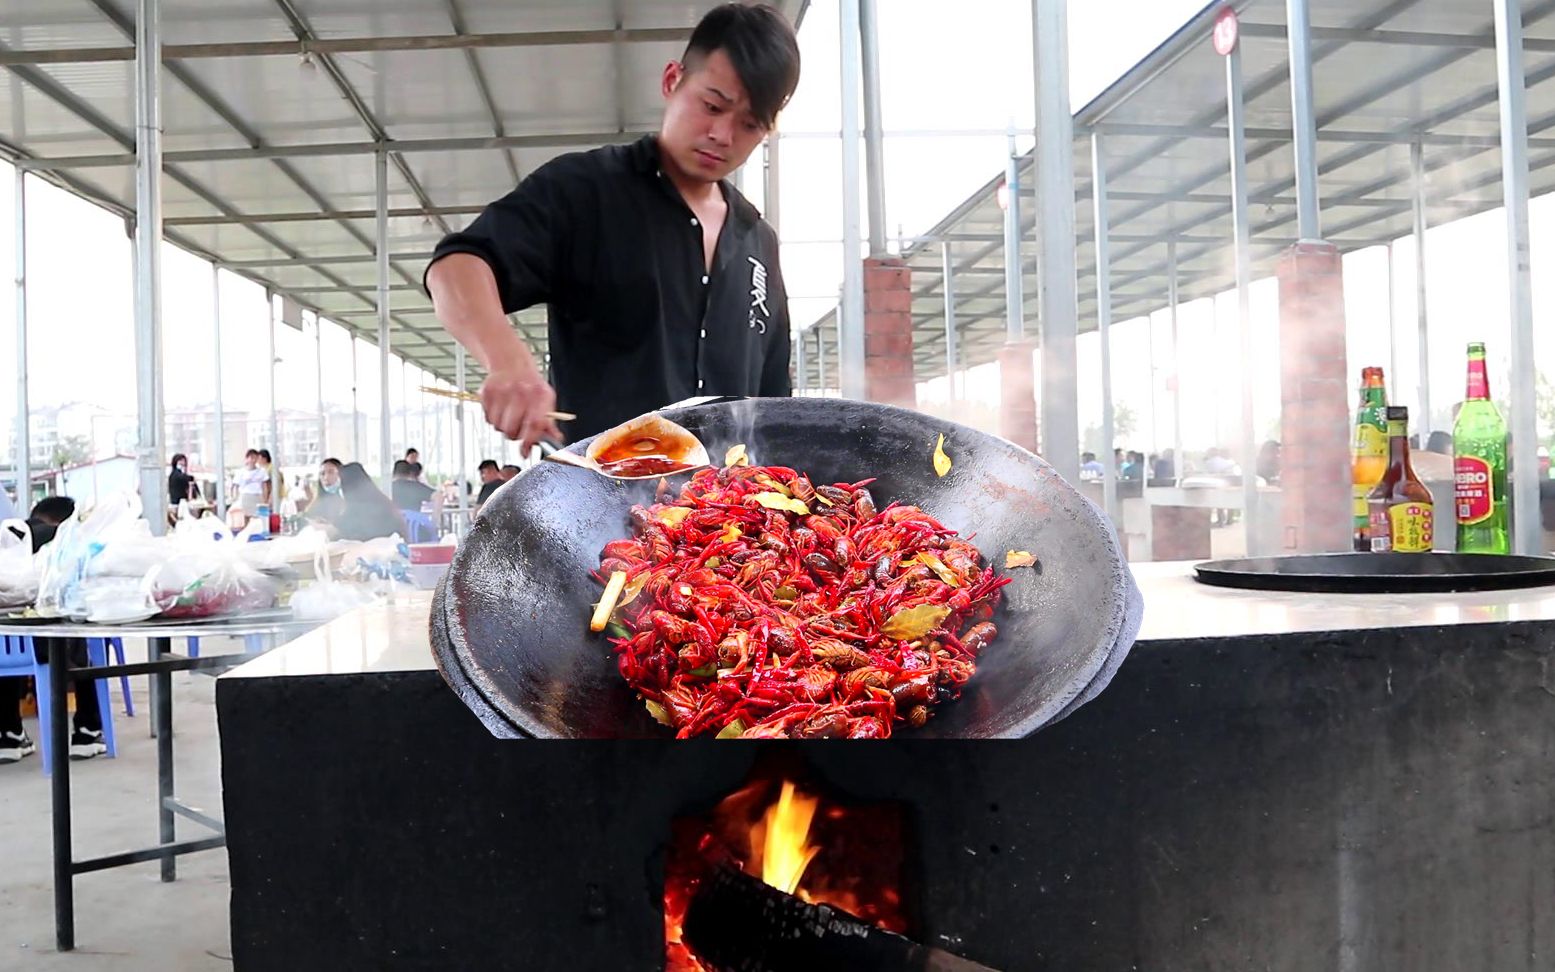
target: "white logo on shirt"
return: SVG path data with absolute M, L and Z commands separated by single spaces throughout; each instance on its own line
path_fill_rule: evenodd
M 749 326 L 764 335 L 767 330 L 767 319 L 771 316 L 767 304 L 768 289 L 767 284 L 767 270 L 759 260 L 752 256 L 747 258 L 752 266 L 751 288 L 750 292 L 752 299 L 749 317 Z M 758 308 L 762 316 L 758 318 L 757 314 Z

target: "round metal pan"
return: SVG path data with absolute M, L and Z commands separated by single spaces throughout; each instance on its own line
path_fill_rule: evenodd
M 871 490 L 881 506 L 893 501 L 912 503 L 974 539 L 984 555 L 1000 568 L 1010 549 L 1028 550 L 1041 559 L 1041 571 L 1016 569 L 996 619 L 1000 632 L 959 699 L 942 705 L 915 737 L 1012 738 L 1028 734 L 1099 691 L 1131 645 L 1141 608 L 1117 540 L 1100 512 L 1037 457 L 1001 439 L 907 410 L 863 402 L 800 398 L 727 401 L 661 412 L 698 435 L 716 458 L 734 444 L 745 443 L 753 462 L 805 470 L 818 483 L 878 478 Z M 555 738 L 663 738 L 669 731 L 654 722 L 617 673 L 613 649 L 602 636 L 589 633 L 586 620 L 600 590 L 590 576 L 607 541 L 629 535 L 629 506 L 652 498 L 655 482 L 616 482 L 568 465 L 541 463 L 499 489 L 477 519 L 442 582 L 430 627 L 438 664 L 452 687 L 495 734 Z M 940 433 L 955 466 L 945 478 L 935 476 L 930 456 Z
M 1224 587 L 1264 590 L 1333 593 L 1396 593 L 1465 592 L 1523 588 L 1555 584 L 1555 558 L 1445 553 L 1419 554 L 1381 553 L 1340 553 L 1212 561 L 1195 566 L 1199 582 Z

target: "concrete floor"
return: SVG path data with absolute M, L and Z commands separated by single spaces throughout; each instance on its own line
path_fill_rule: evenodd
M 54 940 L 49 780 L 43 773 L 39 754 L 0 769 L 0 969 L 140 972 L 198 972 L 231 968 L 228 916 L 229 884 L 225 849 L 208 850 L 178 858 L 178 881 L 162 884 L 156 862 L 76 876 L 76 951 L 57 953 Z M 119 756 L 75 762 L 71 769 L 77 859 L 152 846 L 157 840 L 155 740 L 149 737 L 147 678 L 131 679 L 136 717 L 125 718 L 116 680 L 111 693 Z M 173 675 L 177 796 L 220 819 L 220 770 L 214 699 L 215 678 L 194 672 Z M 205 829 L 181 819 L 177 829 L 180 839 L 204 836 Z M 130 660 L 144 658 L 145 645 L 126 643 Z M 203 645 L 205 653 L 240 649 L 215 642 Z M 36 741 L 42 734 L 35 720 L 28 720 L 28 731 Z

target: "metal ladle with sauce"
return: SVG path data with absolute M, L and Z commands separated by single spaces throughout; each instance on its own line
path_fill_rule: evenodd
M 558 452 L 545 456 L 547 460 L 589 469 L 606 477 L 621 480 L 649 479 L 691 470 L 710 465 L 707 450 L 696 436 L 677 424 L 650 413 L 599 434 L 582 456 L 568 452 Z

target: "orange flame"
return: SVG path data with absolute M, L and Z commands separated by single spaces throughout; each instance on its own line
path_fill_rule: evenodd
M 767 810 L 764 816 L 764 832 L 761 845 L 761 877 L 764 882 L 786 893 L 794 894 L 805 870 L 820 848 L 807 842 L 811 824 L 820 799 L 799 794 L 793 782 L 784 781 L 778 801 Z M 758 831 L 752 828 L 753 855 L 757 849 L 754 845 Z

